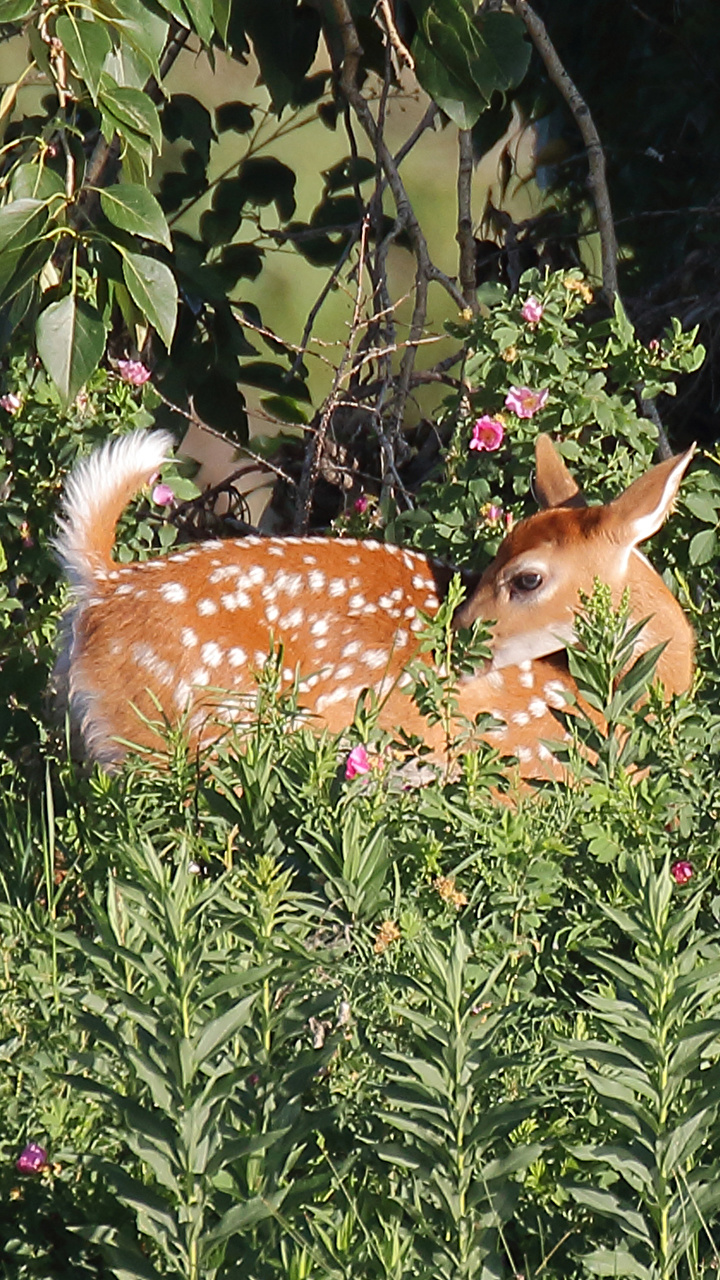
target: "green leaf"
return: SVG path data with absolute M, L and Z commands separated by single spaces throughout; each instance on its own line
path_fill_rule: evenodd
M 45 164 L 29 163 L 19 165 L 13 171 L 10 184 L 13 201 L 18 201 L 25 198 L 47 202 L 53 197 L 65 197 L 65 187 L 63 179 L 55 170 L 51 169 Z
M 640 1263 L 626 1248 L 619 1247 L 613 1250 L 605 1249 L 598 1249 L 582 1257 L 583 1263 L 592 1274 L 617 1278 L 621 1277 L 625 1280 L 655 1280 L 656 1272 Z
M 49 376 L 57 388 L 65 406 L 70 403 L 97 367 L 105 349 L 106 330 L 98 311 L 87 302 L 72 293 L 62 299 L 49 304 L 38 318 L 36 329 L 37 350 Z
M 101 75 L 98 96 L 99 104 L 107 109 L 118 123 L 122 132 L 127 132 L 131 139 L 136 135 L 141 139 L 149 139 L 157 152 L 161 150 L 162 136 L 160 120 L 157 109 L 151 99 L 138 89 L 118 86 L 108 74 L 104 72 Z
M 309 420 L 307 414 L 293 398 L 286 396 L 273 395 L 271 396 L 261 397 L 261 404 L 269 414 L 287 423 L 296 424 L 306 424 Z
M 240 1030 L 246 1023 L 257 993 L 253 993 L 227 1010 L 220 1016 L 212 1020 L 203 1030 L 194 1047 L 194 1056 L 197 1066 L 201 1065 Z
M 91 22 L 78 18 L 70 6 L 57 20 L 56 32 L 72 62 L 76 72 L 86 85 L 94 103 L 97 103 L 97 96 L 105 60 L 112 47 L 112 42 L 106 25 L 99 21 Z
M 115 29 L 119 30 L 124 38 L 117 47 L 122 54 L 125 41 L 147 66 L 149 71 L 156 79 L 160 80 L 159 60 L 166 43 L 169 25 L 167 19 L 152 9 L 144 0 L 94 0 L 93 7 L 96 12 L 108 18 Z M 181 9 L 179 15 L 180 20 L 185 26 L 185 15 Z
M 254 361 L 241 365 L 239 381 L 281 395 L 288 395 L 297 400 L 310 402 L 310 394 L 304 382 L 298 377 L 288 377 L 287 371 L 283 367 L 267 361 Z
M 604 1216 L 611 1218 L 627 1233 L 646 1244 L 651 1244 L 651 1236 L 646 1222 L 643 1216 L 629 1205 L 622 1202 L 619 1197 L 609 1191 L 583 1185 L 576 1185 L 566 1188 L 578 1203 Z
M 192 27 L 196 32 L 204 45 L 209 46 L 214 36 L 213 6 L 213 0 L 183 0 L 184 7 L 188 15 Z
M 691 565 L 702 565 L 712 560 L 715 554 L 717 541 L 715 529 L 705 529 L 696 534 L 690 541 L 688 552 Z
M 213 1244 L 225 1239 L 229 1236 L 246 1230 L 275 1213 L 282 1203 L 289 1189 L 285 1188 L 265 1197 L 257 1196 L 243 1203 L 235 1205 L 226 1212 L 211 1232 L 206 1235 L 205 1240 Z
M 35 7 L 35 0 L 4 0 L 0 14 L 3 23 L 9 24 L 22 20 L 30 15 Z
M 26 197 L 12 201 L 0 208 L 0 281 L 9 277 L 6 265 L 7 258 L 15 254 L 17 258 L 22 251 L 37 239 L 47 220 L 48 215 L 46 205 L 39 199 Z
M 153 258 L 123 250 L 123 276 L 130 295 L 168 348 L 171 346 L 177 318 L 178 289 L 175 279 L 169 267 Z
M 171 251 L 172 244 L 166 220 L 160 205 L 154 195 L 145 187 L 138 184 L 120 183 L 101 191 L 100 198 L 103 211 L 110 222 L 115 226 L 125 231 L 159 243 Z
M 683 500 L 684 504 L 695 517 L 707 524 L 716 525 L 718 518 L 718 508 L 720 504 L 720 498 L 701 493 L 686 495 Z

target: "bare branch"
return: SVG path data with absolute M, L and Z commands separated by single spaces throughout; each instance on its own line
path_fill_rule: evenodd
M 458 196 L 458 228 L 456 238 L 460 248 L 460 265 L 459 274 L 466 305 L 472 309 L 473 313 L 477 313 L 475 246 L 472 223 L 472 182 L 473 168 L 472 135 L 470 129 L 461 129 L 458 134 L 459 148 L 459 156 L 457 190 Z
M 617 270 L 617 243 L 606 177 L 605 158 L 600 138 L 587 105 L 562 63 L 542 21 L 526 0 L 509 0 L 510 5 L 521 18 L 545 66 L 549 78 L 565 100 L 575 120 L 587 150 L 590 188 L 594 202 L 601 245 L 603 292 L 610 306 L 618 293 Z

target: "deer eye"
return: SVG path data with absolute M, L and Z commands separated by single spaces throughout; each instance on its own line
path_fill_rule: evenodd
M 543 580 L 542 573 L 531 571 L 521 573 L 512 578 L 511 585 L 513 592 L 524 594 L 530 593 L 536 590 L 542 585 Z

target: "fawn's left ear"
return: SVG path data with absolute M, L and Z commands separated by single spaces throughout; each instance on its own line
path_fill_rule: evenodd
M 688 450 L 659 464 L 632 483 L 622 495 L 607 505 L 606 510 L 618 539 L 630 545 L 637 545 L 653 535 L 659 530 L 668 514 L 677 495 L 684 474 L 697 447 L 694 443 Z
M 548 435 L 541 434 L 536 438 L 535 453 L 536 466 L 533 487 L 538 503 L 542 508 L 567 507 L 583 507 L 587 505 L 583 495 Z

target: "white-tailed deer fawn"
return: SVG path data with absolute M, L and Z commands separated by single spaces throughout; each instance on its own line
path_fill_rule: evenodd
M 418 552 L 369 540 L 257 537 L 201 543 L 146 562 L 122 565 L 111 560 L 116 522 L 127 501 L 161 466 L 172 443 L 167 435 L 140 431 L 112 442 L 78 465 L 67 484 L 57 548 L 72 585 L 73 599 L 59 671 L 66 682 L 71 718 L 82 734 L 87 755 L 109 766 L 121 760 L 129 743 L 162 750 L 157 720 L 185 723 L 193 742 L 210 741 L 249 713 L 255 681 L 273 643 L 283 645 L 283 679 L 289 684 L 299 677 L 300 701 L 314 723 L 337 731 L 349 725 L 361 690 L 371 687 L 382 702 L 380 724 L 421 734 L 438 753 L 443 747 L 439 729 L 431 731 L 402 689 L 408 682 L 404 667 L 417 650 L 418 610 L 433 613 L 449 580 L 450 572 Z M 668 693 L 685 691 L 692 677 L 693 634 L 681 607 L 636 546 L 659 530 L 673 502 L 693 450 L 655 466 L 608 505 L 588 507 L 548 437 L 539 436 L 536 448 L 536 491 L 544 510 L 517 524 L 455 615 L 459 626 L 479 618 L 492 621 L 492 663 L 461 682 L 459 709 L 469 719 L 487 711 L 506 725 L 483 735 L 505 754 L 518 756 L 523 777 L 543 777 L 558 772 L 544 740 L 556 741 L 561 735 L 553 710 L 566 706 L 565 692 L 574 690 L 562 644 L 571 638 L 579 590 L 589 593 L 596 577 L 611 586 L 616 601 L 628 586 L 633 617 L 650 619 L 639 640 L 643 650 L 666 641 L 657 672 Z

